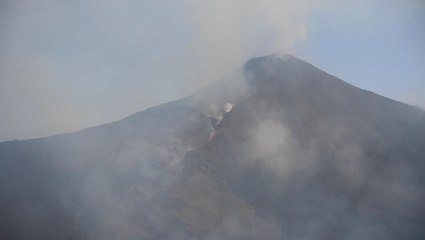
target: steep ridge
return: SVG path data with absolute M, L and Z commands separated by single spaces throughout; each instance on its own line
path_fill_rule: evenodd
M 421 203 L 424 199 L 424 172 L 425 120 L 423 111 L 408 106 L 356 88 L 322 72 L 297 59 L 272 56 L 250 60 L 245 66 L 249 83 L 255 86 L 255 92 L 245 101 L 237 106 L 228 118 L 222 132 L 211 145 L 211 150 L 205 150 L 210 159 L 206 160 L 225 180 L 230 189 L 254 208 L 260 216 L 274 219 L 281 228 L 282 236 L 288 239 L 420 239 L 424 237 L 423 227 L 425 210 Z
M 184 99 L 152 108 L 116 122 L 74 133 L 33 140 L 0 143 L 0 238 L 6 239 L 424 239 L 425 209 L 422 203 L 425 199 L 425 152 L 425 115 L 423 111 L 354 87 L 294 57 L 286 55 L 271 55 L 250 60 L 236 73 Z M 211 119 L 221 114 L 223 105 L 229 102 L 235 107 L 224 116 L 218 128 L 213 125 Z M 211 131 L 217 131 L 214 139 L 207 141 Z

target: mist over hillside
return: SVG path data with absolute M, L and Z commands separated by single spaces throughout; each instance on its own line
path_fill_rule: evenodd
M 72 133 L 37 139 L 0 143 L 0 239 L 300 239 L 425 239 L 425 211 L 425 112 L 421 110 L 358 88 L 342 81 L 291 55 L 271 55 L 252 59 L 232 74 L 183 99 L 158 106 L 134 114 L 122 120 Z

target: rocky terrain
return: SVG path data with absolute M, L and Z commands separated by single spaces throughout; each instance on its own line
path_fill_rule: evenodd
M 425 239 L 425 111 L 355 87 L 336 78 L 295 57 L 287 55 L 271 55 L 250 60 L 233 74 L 184 99 L 154 107 L 132 115 L 122 120 L 72 133 L 44 138 L 0 143 L 0 239 L 325 239 Z M 231 110 L 223 109 L 231 103 Z

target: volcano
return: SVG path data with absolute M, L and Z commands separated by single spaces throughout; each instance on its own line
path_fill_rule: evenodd
M 44 138 L 0 143 L 0 239 L 327 239 L 425 239 L 425 111 L 358 88 L 340 80 L 295 57 L 287 55 L 271 55 L 251 59 L 234 73 L 181 100 L 160 105 L 132 115 L 122 120 L 72 133 Z

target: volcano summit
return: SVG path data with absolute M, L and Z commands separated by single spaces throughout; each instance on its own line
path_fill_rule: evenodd
M 44 138 L 0 143 L 0 239 L 327 239 L 425 239 L 425 112 L 416 108 L 355 87 L 336 78 L 295 57 L 286 55 L 272 55 L 251 59 L 232 75 L 184 99 L 154 107 L 132 115 L 122 120 L 72 133 Z

